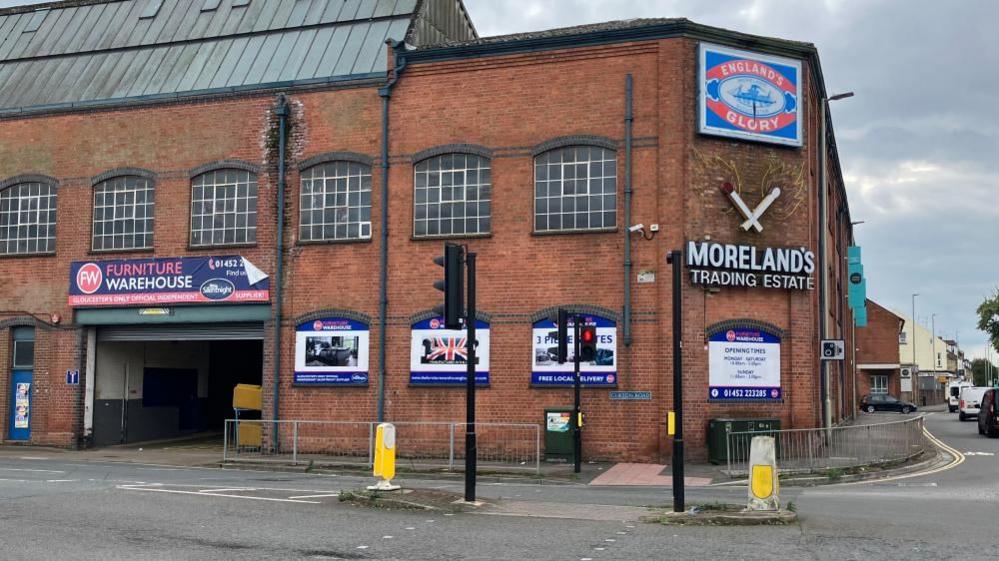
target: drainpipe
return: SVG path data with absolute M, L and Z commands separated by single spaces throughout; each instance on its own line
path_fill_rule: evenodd
M 818 281 L 819 341 L 827 338 L 827 322 L 828 312 L 827 308 L 828 270 L 826 252 L 826 238 L 828 230 L 827 221 L 827 160 L 826 156 L 827 146 L 827 129 L 826 125 L 827 113 L 827 100 L 824 96 L 819 101 L 819 137 L 818 147 L 819 151 L 818 204 L 818 224 L 819 228 L 818 247 Z M 827 433 L 827 438 L 831 438 L 832 417 L 828 362 L 820 357 L 820 393 L 822 417 L 822 424 Z
M 394 68 L 386 84 L 378 89 L 378 93 L 382 100 L 381 187 L 381 231 L 379 285 L 379 360 L 377 407 L 377 419 L 379 423 L 384 421 L 386 362 L 387 305 L 388 230 L 389 172 L 390 168 L 389 157 L 389 111 L 391 92 L 406 65 L 405 59 L 402 55 L 404 44 L 390 39 L 386 43 L 392 51 L 394 59 Z
M 631 283 L 633 263 L 631 257 L 631 233 L 629 229 L 631 225 L 632 190 L 632 168 L 633 106 L 633 76 L 629 73 L 626 77 L 625 108 L 625 205 L 624 240 L 624 296 L 623 319 L 623 338 L 625 346 L 630 346 L 632 341 L 631 316 L 632 312 L 631 299 Z
M 274 347 L 273 370 L 273 420 L 277 421 L 279 417 L 279 397 L 281 361 L 281 343 L 283 259 L 283 247 L 286 181 L 285 159 L 287 120 L 290 113 L 286 97 L 282 94 L 278 98 L 275 114 L 279 120 L 278 159 L 277 226 L 276 247 L 276 270 L 274 286 L 275 296 L 273 330 Z M 280 431 L 274 431 L 275 446 L 278 447 L 278 439 Z

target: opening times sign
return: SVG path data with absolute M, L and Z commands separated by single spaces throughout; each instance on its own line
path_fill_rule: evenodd
M 781 383 L 780 338 L 767 332 L 751 329 L 733 329 L 717 333 L 709 337 L 709 401 L 779 401 L 782 397 Z

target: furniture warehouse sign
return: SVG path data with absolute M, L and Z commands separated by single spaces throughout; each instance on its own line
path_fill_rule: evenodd
M 68 303 L 71 307 L 125 306 L 156 304 L 269 302 L 269 277 L 242 256 L 224 256 L 219 257 L 194 257 L 126 259 L 103 261 L 78 261 L 71 264 Z
M 445 328 L 443 317 L 435 317 L 412 324 L 411 337 L 411 363 L 410 384 L 416 386 L 464 386 L 467 382 L 468 352 L 468 343 L 465 330 L 450 330 Z M 476 324 L 476 339 L 475 344 L 476 362 L 476 385 L 489 385 L 490 330 L 487 322 L 479 320 Z
M 709 401 L 777 401 L 781 399 L 780 340 L 778 336 L 755 329 L 739 329 L 721 331 L 710 336 L 708 344 L 709 356 Z
M 699 50 L 699 133 L 794 146 L 802 146 L 801 61 L 766 55 L 703 43 Z
M 531 385 L 535 387 L 559 387 L 572 386 L 574 382 L 574 362 L 573 321 L 570 319 L 567 363 L 561 364 L 557 363 L 557 350 L 558 342 L 556 337 L 557 327 L 549 318 L 533 323 L 533 356 Z M 612 320 L 594 315 L 587 314 L 583 316 L 586 325 L 596 326 L 597 346 L 594 360 L 580 363 L 581 385 L 591 387 L 615 387 L 617 383 L 617 338 L 616 323 Z

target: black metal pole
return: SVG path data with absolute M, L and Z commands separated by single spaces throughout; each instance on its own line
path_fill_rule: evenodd
M 672 264 L 673 281 L 672 288 L 673 392 L 673 397 L 675 416 L 675 427 L 672 454 L 672 483 L 675 512 L 685 512 L 684 481 L 683 408 L 682 373 L 682 301 L 681 297 L 682 275 L 682 251 L 675 250 L 670 253 L 668 261 Z
M 466 253 L 467 285 L 466 345 L 467 351 L 466 433 L 465 442 L 466 457 L 465 462 L 465 502 L 476 502 L 476 483 L 477 449 L 475 421 L 476 361 L 476 351 L 475 346 L 476 338 L 475 267 L 476 253 Z
M 573 331 L 574 367 L 574 411 L 573 415 L 574 437 L 574 473 L 581 473 L 581 459 L 582 451 L 580 395 L 581 387 L 580 364 L 580 337 L 582 316 L 576 315 L 573 319 L 574 327 Z

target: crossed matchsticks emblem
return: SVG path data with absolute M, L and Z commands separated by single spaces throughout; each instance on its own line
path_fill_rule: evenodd
M 762 232 L 763 228 L 759 220 L 776 199 L 780 196 L 781 192 L 780 187 L 775 187 L 762 199 L 757 207 L 752 212 L 730 182 L 724 182 L 721 187 L 721 191 L 726 194 L 736 208 L 743 216 L 746 220 L 740 225 L 743 230 L 748 231 L 753 228 L 758 232 Z

